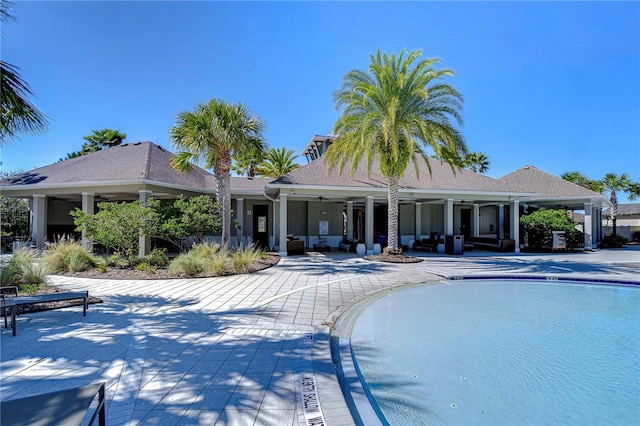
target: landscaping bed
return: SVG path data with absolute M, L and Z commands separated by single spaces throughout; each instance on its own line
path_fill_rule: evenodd
M 139 270 L 133 267 L 122 268 L 109 266 L 104 271 L 97 268 L 92 268 L 79 272 L 70 272 L 60 273 L 64 276 L 103 279 L 134 280 L 157 279 L 166 279 L 185 278 L 185 275 L 176 275 L 171 273 L 168 267 L 159 267 L 152 271 L 148 270 Z M 271 252 L 267 252 L 259 259 L 252 263 L 250 268 L 251 272 L 259 271 L 276 265 L 279 261 L 280 257 L 277 253 Z M 202 274 L 197 274 L 188 278 L 199 278 L 212 277 L 212 275 Z M 237 274 L 229 268 L 223 275 L 233 275 Z

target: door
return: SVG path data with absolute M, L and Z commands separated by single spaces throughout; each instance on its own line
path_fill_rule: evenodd
M 471 210 L 469 209 L 460 209 L 461 218 L 460 222 L 461 224 L 460 233 L 465 236 L 465 240 L 471 236 Z
M 268 221 L 268 217 L 269 205 L 253 205 L 253 242 L 257 247 L 264 248 L 269 248 Z

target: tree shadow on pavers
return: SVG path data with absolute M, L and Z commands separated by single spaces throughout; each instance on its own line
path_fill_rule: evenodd
M 452 274 L 469 275 L 476 273 L 494 273 L 498 275 L 521 274 L 551 274 L 555 276 L 576 273 L 588 275 L 598 274 L 609 275 L 611 279 L 616 275 L 628 275 L 629 271 L 617 266 L 593 262 L 586 256 L 584 260 L 575 258 L 564 260 L 556 260 L 533 258 L 491 257 L 493 258 L 474 258 L 431 261 L 425 261 L 424 267 L 437 266 L 451 269 Z
M 107 419 L 109 423 L 126 424 L 133 418 L 145 425 L 160 419 L 162 424 L 197 423 L 198 419 L 227 418 L 247 419 L 289 412 L 294 419 L 296 406 L 295 373 L 298 365 L 307 359 L 309 351 L 301 350 L 300 343 L 304 333 L 299 331 L 261 329 L 236 319 L 241 318 L 249 323 L 254 318 L 276 318 L 267 305 L 256 308 L 222 311 L 199 310 L 194 301 L 178 301 L 160 297 L 111 296 L 97 309 L 91 309 L 85 318 L 72 310 L 51 311 L 32 315 L 18 324 L 18 335 L 13 337 L 3 329 L 0 346 L 1 400 L 7 400 L 104 381 L 107 386 Z
M 343 259 L 331 257 L 317 256 L 312 257 L 305 257 L 287 258 L 287 261 L 278 263 L 277 268 L 295 271 L 299 271 L 314 275 L 341 274 L 351 273 L 360 274 L 375 274 L 383 272 L 395 270 L 399 264 L 394 264 L 381 262 L 365 261 L 360 258 L 345 258 Z

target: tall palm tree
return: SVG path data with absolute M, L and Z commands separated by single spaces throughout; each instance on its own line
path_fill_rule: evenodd
M 21 77 L 18 68 L 4 61 L 0 61 L 0 91 L 1 95 L 0 110 L 0 147 L 9 144 L 11 140 L 24 133 L 35 135 L 45 132 L 48 126 L 48 119 L 28 98 L 35 95 L 29 86 Z M 4 0 L 0 2 L 0 21 L 6 21 L 15 19 L 11 12 L 12 2 Z
M 184 172 L 191 170 L 191 162 L 200 163 L 206 168 L 213 170 L 216 179 L 218 195 L 218 200 L 221 205 L 222 239 L 222 246 L 228 246 L 230 240 L 231 212 L 230 174 L 233 156 L 252 151 L 263 151 L 267 148 L 262 136 L 264 124 L 257 116 L 252 116 L 247 108 L 241 104 L 230 104 L 218 99 L 213 99 L 206 103 L 197 104 L 194 111 L 183 111 L 178 114 L 174 125 L 170 130 L 172 144 L 180 151 L 172 159 L 172 166 L 177 170 Z
M 127 136 L 126 133 L 122 133 L 117 130 L 107 128 L 99 130 L 93 130 L 92 134 L 82 138 L 88 142 L 83 145 L 83 152 L 88 153 L 120 145 Z
M 271 148 L 266 154 L 265 159 L 256 169 L 256 173 L 261 176 L 265 176 L 275 178 L 282 176 L 294 170 L 300 166 L 293 161 L 298 157 L 296 156 L 293 149 L 280 148 L 280 149 Z
M 602 194 L 603 190 L 601 181 L 590 179 L 580 172 L 578 171 L 569 171 L 571 172 L 566 172 L 561 175 L 561 178 L 568 181 L 584 187 L 591 190 Z
M 107 128 L 100 130 L 93 130 L 92 134 L 82 138 L 87 141 L 83 145 L 81 149 L 67 154 L 65 158 L 62 158 L 58 161 L 63 161 L 78 157 L 115 146 L 121 145 L 121 144 L 127 136 L 126 133 L 122 133 L 117 130 Z
M 639 198 L 640 198 L 640 182 L 634 182 L 630 184 L 629 189 L 628 188 L 629 194 L 628 198 L 630 201 L 634 201 Z
M 475 152 L 475 151 L 466 154 L 463 160 L 464 169 L 465 168 L 474 172 L 479 173 L 483 173 L 487 172 L 489 167 L 489 163 L 488 156 L 481 152 Z
M 462 95 L 451 86 L 443 81 L 443 77 L 454 76 L 453 71 L 447 69 L 437 70 L 433 66 L 440 62 L 436 59 L 419 59 L 422 51 L 402 52 L 397 56 L 379 52 L 371 56 L 368 71 L 352 70 L 345 75 L 340 89 L 333 94 L 337 109 L 344 108 L 334 127 L 335 139 L 324 156 L 329 171 L 337 166 L 339 174 L 347 163 L 351 163 L 351 175 L 355 173 L 361 160 L 365 161 L 368 174 L 375 159 L 379 161 L 381 173 L 388 179 L 388 247 L 384 250 L 389 253 L 401 253 L 398 238 L 398 193 L 399 181 L 411 161 L 418 171 L 418 159 L 423 158 L 429 166 L 429 158 L 423 148 L 429 147 L 437 155 L 441 155 L 443 150 L 463 156 L 466 152 L 466 146 L 461 134 L 451 120 L 462 126 Z
M 619 174 L 611 173 L 607 173 L 604 177 L 601 182 L 604 194 L 608 193 L 612 206 L 610 210 L 610 216 L 612 220 L 613 231 L 613 235 L 617 234 L 616 224 L 617 218 L 617 210 L 618 206 L 617 197 L 617 192 L 628 192 L 633 190 L 633 183 L 631 180 L 629 175 L 625 173 Z

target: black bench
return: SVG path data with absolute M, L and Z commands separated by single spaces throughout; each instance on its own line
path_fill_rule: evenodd
M 501 239 L 485 237 L 469 237 L 467 241 L 469 243 L 475 248 L 485 249 L 487 250 L 501 252 L 515 252 L 515 241 L 508 239 Z
M 86 316 L 88 307 L 89 295 L 88 291 L 82 292 L 67 292 L 53 293 L 38 295 L 14 297 L 6 300 L 11 301 L 11 307 L 7 306 L 8 309 L 4 309 L 5 323 L 6 328 L 6 320 L 7 310 L 12 309 L 12 317 L 19 312 L 20 307 L 28 305 L 34 305 L 44 303 L 50 303 L 69 300 L 80 299 L 82 300 L 83 310 L 83 316 Z M 16 335 L 15 321 L 12 322 L 12 335 Z
M 78 425 L 82 424 L 94 400 L 98 397 L 95 409 L 88 423 L 89 426 L 93 425 L 96 418 L 100 426 L 106 425 L 105 400 L 105 383 L 100 383 L 54 392 L 0 402 L 0 424 L 10 426 L 51 425 Z
M 444 240 L 436 239 L 422 239 L 420 240 L 415 242 L 414 245 L 413 249 L 417 251 L 418 250 L 426 251 L 431 252 L 435 252 L 438 244 L 440 243 L 444 244 Z

